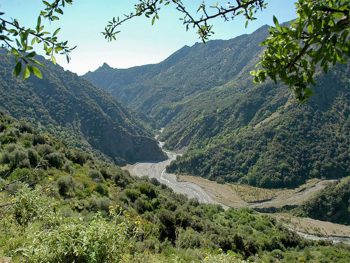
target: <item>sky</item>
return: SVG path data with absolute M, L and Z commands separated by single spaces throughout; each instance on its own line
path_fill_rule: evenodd
M 152 27 L 150 19 L 139 17 L 126 23 L 120 28 L 121 32 L 118 36 L 116 41 L 107 42 L 101 33 L 109 20 L 115 17 L 131 12 L 137 0 L 73 0 L 73 4 L 66 7 L 60 20 L 48 25 L 48 29 L 54 31 L 58 26 L 61 30 L 58 36 L 62 40 L 68 40 L 70 46 L 78 46 L 71 54 L 71 61 L 68 65 L 64 56 L 57 56 L 57 62 L 64 68 L 81 75 L 89 71 L 95 70 L 105 62 L 114 68 L 127 68 L 140 65 L 158 63 L 185 45 L 191 46 L 200 40 L 194 30 L 186 31 L 180 20 L 181 14 L 169 6 L 160 11 L 160 19 Z M 210 39 L 229 39 L 244 34 L 250 33 L 266 24 L 272 25 L 272 16 L 276 16 L 281 23 L 296 18 L 294 0 L 268 0 L 268 8 L 257 14 L 258 19 L 252 22 L 245 28 L 245 20 L 237 17 L 234 21 L 225 22 L 220 19 L 213 21 L 215 34 Z M 24 25 L 31 26 L 35 25 L 38 13 L 43 7 L 42 0 L 0 0 L 0 12 L 5 12 L 6 18 L 16 18 Z M 202 0 L 182 0 L 191 9 L 198 7 Z M 226 3 L 218 1 L 207 1 L 213 3 L 217 2 Z

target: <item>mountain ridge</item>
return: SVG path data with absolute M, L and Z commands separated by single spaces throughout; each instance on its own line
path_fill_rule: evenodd
M 151 133 L 144 128 L 116 99 L 112 98 L 103 90 L 95 87 L 85 80 L 73 73 L 66 71 L 61 67 L 48 62 L 41 58 L 40 59 L 45 66 L 42 70 L 45 77 L 43 80 L 33 77 L 23 81 L 12 76 L 13 61 L 11 56 L 1 54 L 0 61 L 2 67 L 0 74 L 2 80 L 0 85 L 1 99 L 1 108 L 15 117 L 28 118 L 33 122 L 39 122 L 44 126 L 50 125 L 63 127 L 65 131 L 70 130 L 72 134 L 79 134 L 80 139 L 120 163 L 130 162 L 163 160 L 165 156 L 153 138 Z

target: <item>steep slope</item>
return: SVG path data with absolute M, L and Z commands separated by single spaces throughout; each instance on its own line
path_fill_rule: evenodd
M 262 49 L 258 44 L 267 36 L 267 25 L 250 35 L 243 35 L 234 39 L 226 41 L 220 40 L 210 41 L 206 44 L 200 44 L 198 43 L 191 47 L 186 46 L 176 52 L 163 62 L 155 65 L 149 65 L 127 69 L 113 69 L 105 64 L 94 72 L 87 73 L 84 77 L 97 86 L 109 91 L 124 103 L 136 111 L 154 119 L 158 127 L 162 127 L 168 123 L 181 109 L 178 105 L 213 87 L 220 86 L 226 83 L 234 77 L 239 78 L 243 72 L 249 72 L 249 69 L 253 68 Z
M 349 81 L 350 71 L 350 65 L 343 65 L 332 69 L 330 73 L 319 78 L 314 97 L 308 103 L 300 105 L 293 102 L 285 88 L 270 84 L 266 84 L 252 89 L 242 96 L 238 102 L 219 110 L 217 114 L 207 115 L 196 121 L 192 121 L 197 127 L 182 124 L 188 132 L 196 133 L 196 137 L 192 137 L 192 143 L 189 151 L 168 167 L 169 172 L 187 173 L 206 177 L 213 180 L 221 178 L 227 181 L 246 183 L 264 187 L 294 187 L 313 177 L 324 178 L 338 178 L 350 175 L 350 133 L 350 85 Z M 209 133 L 219 124 L 220 132 L 213 137 Z M 209 138 L 204 142 L 200 142 L 200 138 Z
M 259 45 L 267 34 L 267 27 L 262 27 L 254 33 L 225 41 L 213 41 L 184 48 L 160 64 L 124 70 L 114 70 L 105 66 L 94 73 L 89 73 L 86 77 L 124 100 L 128 105 L 152 118 L 158 123 L 158 127 L 165 127 L 160 139 L 165 141 L 165 148 L 178 149 L 185 147 L 189 149 L 186 154 L 170 165 L 167 171 L 201 176 L 214 180 L 246 183 L 266 187 L 294 187 L 313 177 L 326 178 L 340 178 L 350 174 L 349 136 L 350 92 L 349 78 L 350 74 L 349 64 L 333 68 L 329 74 L 319 76 L 318 85 L 314 87 L 315 95 L 308 103 L 300 105 L 295 102 L 290 92 L 285 86 L 268 82 L 262 85 L 254 85 L 248 71 L 253 69 L 262 50 Z M 98 81 L 103 71 L 103 79 L 109 79 L 109 84 Z
M 42 60 L 45 65 L 43 71 L 44 79 L 41 80 L 33 77 L 25 81 L 12 77 L 13 61 L 12 57 L 2 53 L 0 57 L 0 108 L 18 118 L 26 118 L 34 122 L 39 123 L 53 132 L 60 130 L 62 135 L 71 133 L 80 140 L 85 142 L 120 163 L 144 160 L 161 160 L 165 157 L 156 142 L 146 130 L 119 103 L 105 92 L 95 87 L 75 74 L 65 71 L 60 67 Z M 73 138 L 73 144 L 77 138 Z

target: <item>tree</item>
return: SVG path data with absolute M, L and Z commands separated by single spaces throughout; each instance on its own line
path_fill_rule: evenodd
M 282 26 L 274 16 L 274 22 L 275 26 L 271 27 L 269 37 L 261 44 L 267 47 L 256 69 L 252 74 L 256 82 L 262 82 L 269 78 L 276 82 L 280 80 L 293 90 L 297 99 L 304 102 L 312 93 L 310 86 L 315 83 L 315 78 L 320 69 L 326 72 L 332 64 L 346 62 L 350 55 L 350 0 L 296 0 L 297 19 Z M 228 22 L 238 16 L 244 16 L 247 24 L 254 19 L 257 12 L 267 8 L 268 0 L 251 0 L 219 1 L 215 6 L 208 6 L 205 1 L 199 5 L 196 13 L 192 14 L 181 0 L 138 0 L 135 6 L 135 10 L 121 18 L 117 17 L 108 22 L 103 34 L 108 41 L 115 40 L 120 31 L 118 29 L 120 25 L 138 16 L 145 16 L 151 19 L 152 24 L 159 19 L 160 11 L 167 6 L 174 8 L 179 12 L 186 30 L 192 27 L 196 29 L 200 38 L 204 43 L 213 35 L 213 25 L 209 23 L 218 17 Z M 0 13 L 0 40 L 18 59 L 14 72 L 18 75 L 23 71 L 24 79 L 33 73 L 41 78 L 41 74 L 30 63 L 39 64 L 33 58 L 36 53 L 32 51 L 32 46 L 28 44 L 28 38 L 32 39 L 32 44 L 43 44 L 46 53 L 55 63 L 54 53 L 65 54 L 69 60 L 69 53 L 72 49 L 68 47 L 67 42 L 59 42 L 57 38 L 58 29 L 52 34 L 43 32 L 41 24 L 41 17 L 51 21 L 58 20 L 57 14 L 63 14 L 62 8 L 67 4 L 72 4 L 72 0 L 55 0 L 50 3 L 43 1 L 45 9 L 40 13 L 36 29 L 25 28 L 20 26 L 17 20 L 7 21 L 1 18 L 4 13 Z M 15 41 L 17 46 L 12 46 Z M 22 62 L 26 65 L 23 69 Z

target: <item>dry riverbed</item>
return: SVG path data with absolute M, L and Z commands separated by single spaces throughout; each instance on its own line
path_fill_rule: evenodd
M 132 176 L 141 177 L 155 178 L 161 183 L 166 185 L 171 188 L 176 192 L 198 200 L 199 202 L 204 203 L 220 204 L 225 208 L 231 207 L 238 208 L 242 207 L 261 208 L 280 208 L 287 205 L 292 206 L 298 206 L 332 182 L 331 180 L 320 180 L 316 179 L 310 180 L 303 185 L 295 189 L 266 189 L 254 187 L 246 185 L 232 184 L 220 184 L 203 178 L 191 176 L 178 176 L 166 172 L 166 166 L 180 154 L 165 150 L 168 156 L 168 160 L 156 163 L 137 163 L 133 165 L 128 165 L 123 168 L 128 170 Z M 276 213 L 270 215 L 274 217 L 283 224 L 305 238 L 315 240 L 325 240 L 335 243 L 339 242 L 350 243 L 350 227 L 306 218 L 295 217 L 287 214 Z

